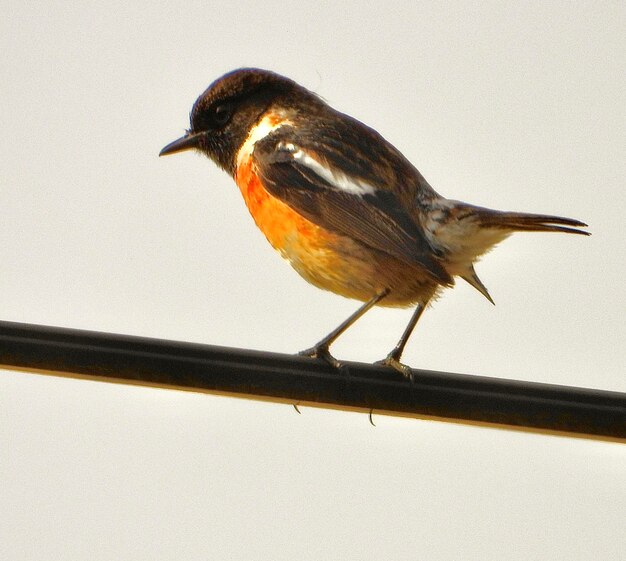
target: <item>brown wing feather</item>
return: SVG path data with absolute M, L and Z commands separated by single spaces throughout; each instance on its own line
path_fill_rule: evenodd
M 384 190 L 358 194 L 340 189 L 308 166 L 301 163 L 294 156 L 294 151 L 307 150 L 280 128 L 279 133 L 266 138 L 256 144 L 253 156 L 256 163 L 257 172 L 267 190 L 311 221 L 327 229 L 350 237 L 390 255 L 413 266 L 418 266 L 438 282 L 445 285 L 452 284 L 452 279 L 439 261 L 437 254 L 426 238 L 421 228 L 404 208 L 392 192 Z M 362 180 L 372 183 L 372 176 Z

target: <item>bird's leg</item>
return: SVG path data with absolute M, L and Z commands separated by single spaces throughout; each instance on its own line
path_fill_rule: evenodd
M 329 348 L 332 343 L 361 317 L 381 300 L 389 294 L 390 289 L 385 288 L 364 304 L 330 333 L 311 348 L 302 351 L 298 354 L 304 356 L 321 359 L 325 361 L 335 368 L 341 368 L 341 363 L 331 355 Z
M 411 368 L 401 363 L 400 360 L 406 345 L 416 325 L 426 306 L 426 304 L 420 304 L 416 308 L 407 326 L 400 339 L 392 351 L 388 354 L 386 358 L 376 363 L 377 364 L 388 366 L 393 368 L 399 372 L 405 377 L 412 381 L 413 381 L 413 374 Z

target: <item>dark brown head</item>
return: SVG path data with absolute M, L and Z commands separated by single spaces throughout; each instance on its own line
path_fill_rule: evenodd
M 286 108 L 292 107 L 304 98 L 320 102 L 314 94 L 289 79 L 269 71 L 245 67 L 226 74 L 211 84 L 207 89 L 195 102 L 190 115 L 190 128 L 184 136 L 167 145 L 161 150 L 160 155 L 166 155 L 194 148 L 203 152 L 232 175 L 235 169 L 235 160 L 237 152 L 247 137 L 250 130 L 264 112 L 274 103 Z

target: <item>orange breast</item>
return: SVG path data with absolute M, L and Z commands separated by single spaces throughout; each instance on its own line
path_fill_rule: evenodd
M 235 179 L 247 206 L 255 222 L 265 235 L 271 245 L 289 259 L 303 257 L 298 255 L 321 249 L 333 240 L 336 236 L 314 224 L 302 216 L 278 199 L 267 192 L 253 170 L 252 158 L 248 158 L 238 166 Z
M 436 289 L 436 284 L 415 269 L 381 252 L 369 248 L 348 237 L 333 233 L 311 222 L 266 191 L 255 172 L 252 158 L 248 156 L 240 159 L 235 178 L 251 215 L 272 246 L 280 252 L 304 279 L 320 288 L 351 298 L 366 301 L 383 288 L 392 288 L 392 293 L 381 304 L 392 306 L 405 306 L 418 301 L 427 301 Z

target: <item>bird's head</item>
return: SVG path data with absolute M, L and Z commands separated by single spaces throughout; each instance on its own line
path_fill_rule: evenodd
M 184 136 L 170 143 L 161 150 L 160 156 L 193 149 L 199 150 L 208 156 L 218 165 L 230 173 L 234 174 L 237 152 L 246 139 L 249 132 L 265 111 L 275 104 L 285 110 L 295 105 L 303 96 L 318 99 L 312 93 L 289 79 L 269 71 L 251 68 L 242 68 L 226 74 L 211 84 L 207 89 L 195 102 L 190 114 L 190 128 Z

